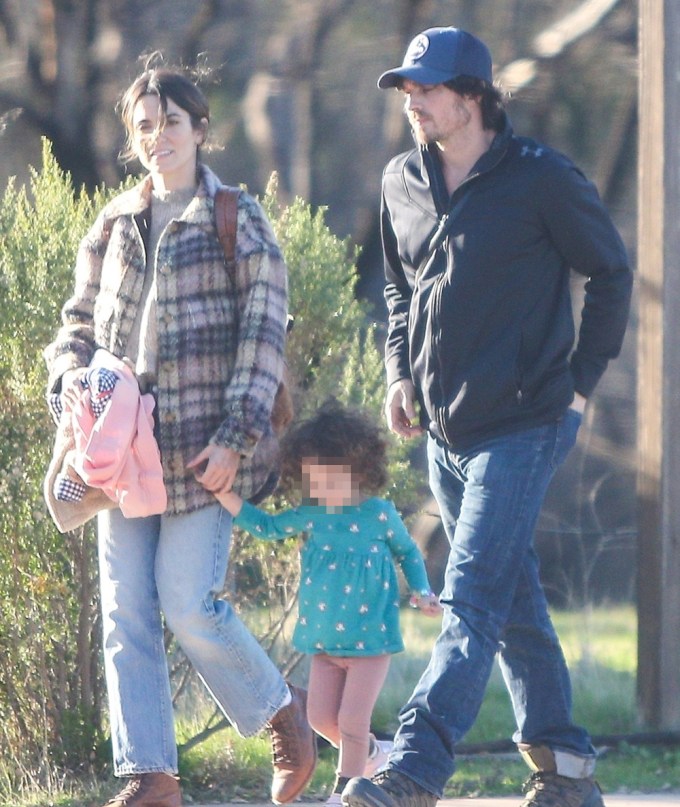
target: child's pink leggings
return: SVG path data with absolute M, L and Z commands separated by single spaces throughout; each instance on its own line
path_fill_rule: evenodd
M 323 654 L 312 655 L 309 675 L 307 709 L 308 719 L 315 731 L 340 750 L 337 769 L 338 776 L 347 777 L 362 776 L 368 755 L 370 739 L 370 724 L 372 712 L 387 674 L 390 662 L 390 655 L 363 657 L 340 657 Z

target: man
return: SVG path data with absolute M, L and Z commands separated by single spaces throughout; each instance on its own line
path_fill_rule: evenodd
M 632 279 L 624 247 L 593 186 L 569 160 L 539 143 L 513 135 L 498 91 L 492 85 L 491 57 L 486 46 L 467 32 L 449 27 L 428 29 L 413 40 L 401 66 L 381 75 L 378 85 L 399 89 L 418 147 L 391 160 L 383 176 L 382 230 L 389 323 L 386 351 L 387 382 L 386 415 L 390 429 L 405 438 L 427 432 L 430 483 L 451 545 L 443 592 L 444 621 L 427 669 L 400 714 L 400 725 L 387 769 L 372 779 L 351 779 L 343 793 L 343 803 L 352 807 L 433 807 L 453 771 L 455 746 L 474 723 L 497 652 L 516 718 L 518 748 L 532 770 L 523 807 L 603 807 L 600 790 L 593 778 L 595 755 L 588 733 L 572 723 L 569 676 L 541 586 L 532 537 L 550 477 L 575 442 L 584 407 L 609 360 L 619 353 L 628 316 Z M 587 277 L 585 301 L 576 346 L 569 288 L 570 268 Z

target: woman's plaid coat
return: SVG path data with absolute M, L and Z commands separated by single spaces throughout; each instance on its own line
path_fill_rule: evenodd
M 158 363 L 157 392 L 160 445 L 169 514 L 185 513 L 215 502 L 214 497 L 199 484 L 185 465 L 210 442 L 228 446 L 243 455 L 235 487 L 246 499 L 257 492 L 266 479 L 276 458 L 277 442 L 271 431 L 270 412 L 282 373 L 287 311 L 287 271 L 278 245 L 261 206 L 246 193 L 240 193 L 235 267 L 226 267 L 214 220 L 214 195 L 221 183 L 207 167 L 201 165 L 198 191 L 180 218 L 169 223 L 158 243 L 155 259 L 157 275 Z M 62 324 L 53 343 L 44 350 L 49 372 L 48 392 L 57 391 L 64 371 L 88 365 L 97 347 L 103 347 L 122 358 L 137 314 L 146 266 L 145 232 L 149 221 L 151 182 L 149 177 L 108 203 L 81 244 L 77 257 L 74 293 L 62 309 Z

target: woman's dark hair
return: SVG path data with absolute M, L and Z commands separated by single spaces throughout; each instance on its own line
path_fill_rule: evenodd
M 135 107 L 140 98 L 146 95 L 156 95 L 159 99 L 163 115 L 167 114 L 167 104 L 170 99 L 189 114 L 192 126 L 196 130 L 202 130 L 206 137 L 210 115 L 208 101 L 203 93 L 189 76 L 179 68 L 162 67 L 149 67 L 148 62 L 144 72 L 135 79 L 122 96 L 118 107 L 126 132 L 126 145 L 119 158 L 126 163 L 135 157 L 133 119 Z
M 479 98 L 482 117 L 482 124 L 485 129 L 501 132 L 505 126 L 506 116 L 502 91 L 485 80 L 469 76 L 460 76 L 442 83 L 448 88 L 462 96 Z
M 324 404 L 316 414 L 291 429 L 282 440 L 282 482 L 286 488 L 301 488 L 303 460 L 314 459 L 325 464 L 349 465 L 353 474 L 360 478 L 362 491 L 376 493 L 387 484 L 387 470 L 386 443 L 382 430 L 367 413 L 361 410 L 344 406 L 333 398 Z

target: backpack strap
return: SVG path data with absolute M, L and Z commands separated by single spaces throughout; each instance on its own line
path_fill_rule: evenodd
M 223 185 L 217 190 L 214 200 L 214 208 L 217 233 L 224 252 L 226 262 L 232 265 L 235 259 L 236 249 L 238 202 L 241 192 L 239 188 Z

